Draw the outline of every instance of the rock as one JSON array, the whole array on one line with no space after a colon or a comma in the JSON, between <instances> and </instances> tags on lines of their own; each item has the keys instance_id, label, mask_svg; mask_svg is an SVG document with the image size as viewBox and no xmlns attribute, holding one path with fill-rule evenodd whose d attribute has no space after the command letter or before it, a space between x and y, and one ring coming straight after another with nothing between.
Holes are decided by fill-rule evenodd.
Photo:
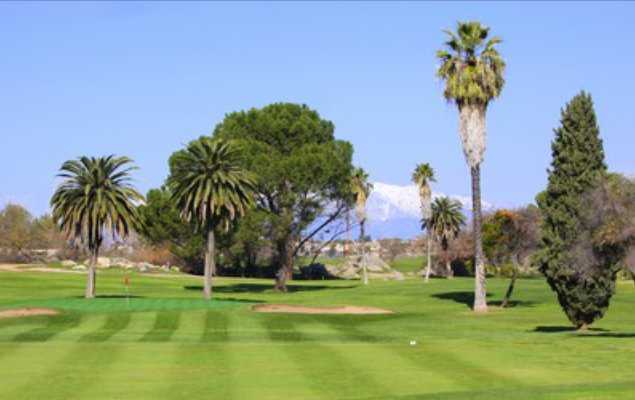
<instances>
[{"instance_id":1,"label":"rock","mask_svg":"<svg viewBox=\"0 0 635 400\"><path fill-rule=\"evenodd\" d=\"M358 279L360 276L357 268L353 265L346 263L340 266L332 265L324 265L325 270L331 278L346 279L348 280L353 279Z\"/></svg>"},{"instance_id":2,"label":"rock","mask_svg":"<svg viewBox=\"0 0 635 400\"><path fill-rule=\"evenodd\" d=\"M136 267L139 272L147 272L151 270L155 270L159 268L159 267L150 263L146 262L141 262L136 264Z\"/></svg>"},{"instance_id":3,"label":"rock","mask_svg":"<svg viewBox=\"0 0 635 400\"><path fill-rule=\"evenodd\" d=\"M61 265L68 268L76 266L78 264L75 261L71 260L65 260L61 262Z\"/></svg>"},{"instance_id":4,"label":"rock","mask_svg":"<svg viewBox=\"0 0 635 400\"><path fill-rule=\"evenodd\" d=\"M72 270L79 271L86 271L87 269L88 268L84 265L80 264L72 267Z\"/></svg>"},{"instance_id":5,"label":"rock","mask_svg":"<svg viewBox=\"0 0 635 400\"><path fill-rule=\"evenodd\" d=\"M148 262L142 262L141 265L142 266L148 269L155 269L160 268Z\"/></svg>"},{"instance_id":6,"label":"rock","mask_svg":"<svg viewBox=\"0 0 635 400\"><path fill-rule=\"evenodd\" d=\"M362 262L366 264L368 275L370 279L395 280L403 280L405 275L393 269L377 255L369 254L365 256L363 261L361 262L359 256L351 256L346 258L343 263L335 265L326 264L325 267L329 274L336 278L343 279L359 279L363 276Z\"/></svg>"},{"instance_id":7,"label":"rock","mask_svg":"<svg viewBox=\"0 0 635 400\"><path fill-rule=\"evenodd\" d=\"M111 261L109 258L105 257L98 257L97 260L97 268L109 268L111 265Z\"/></svg>"},{"instance_id":8,"label":"rock","mask_svg":"<svg viewBox=\"0 0 635 400\"><path fill-rule=\"evenodd\" d=\"M122 257L117 257L110 260L111 262L111 266L118 266L125 269L131 269L135 267L135 264L127 259Z\"/></svg>"},{"instance_id":9,"label":"rock","mask_svg":"<svg viewBox=\"0 0 635 400\"><path fill-rule=\"evenodd\" d=\"M350 267L339 271L339 277L342 279L358 279L361 277L361 273L357 268L350 266Z\"/></svg>"},{"instance_id":10,"label":"rock","mask_svg":"<svg viewBox=\"0 0 635 400\"><path fill-rule=\"evenodd\" d=\"M377 255L366 255L364 260L366 264L368 272L388 272L392 271L391 267Z\"/></svg>"}]
</instances>

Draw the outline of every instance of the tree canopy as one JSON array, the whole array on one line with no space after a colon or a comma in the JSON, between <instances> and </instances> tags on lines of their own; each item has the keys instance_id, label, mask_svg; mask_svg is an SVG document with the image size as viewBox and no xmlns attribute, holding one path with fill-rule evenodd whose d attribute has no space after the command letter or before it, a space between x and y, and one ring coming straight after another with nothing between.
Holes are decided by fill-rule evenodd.
<instances>
[{"instance_id":1,"label":"tree canopy","mask_svg":"<svg viewBox=\"0 0 635 400\"><path fill-rule=\"evenodd\" d=\"M245 214L252 203L252 195L253 183L252 177L240 165L240 154L238 148L232 143L221 140L214 140L208 137L203 137L190 143L187 148L174 154L170 160L170 175L167 180L176 208L180 211L182 218L189 223L193 223L205 231L219 227L228 230L230 225L233 220Z\"/></svg>"},{"instance_id":2,"label":"tree canopy","mask_svg":"<svg viewBox=\"0 0 635 400\"><path fill-rule=\"evenodd\" d=\"M95 271L97 259L105 231L111 233L114 239L127 237L133 230L138 230L139 222L137 205L144 199L131 184L131 173L135 168L129 158L111 155L104 157L82 157L64 162L60 169L59 177L63 178L62 183L58 186L51 199L53 217L64 234L70 239L81 240L91 252L91 259L85 296L92 299L95 295Z\"/></svg>"},{"instance_id":3,"label":"tree canopy","mask_svg":"<svg viewBox=\"0 0 635 400\"><path fill-rule=\"evenodd\" d=\"M353 170L352 161L353 148L350 143L335 139L333 123L321 118L319 114L305 105L286 103L275 103L259 109L229 113L222 122L215 127L213 137L237 141L243 152L243 166L256 175L257 206L268 214L270 228L268 234L276 244L281 271L278 275L278 287L284 291L286 279L291 277L293 258L301 245L314 236L349 209L354 200L350 185Z\"/></svg>"},{"instance_id":4,"label":"tree canopy","mask_svg":"<svg viewBox=\"0 0 635 400\"><path fill-rule=\"evenodd\" d=\"M489 28L476 21L458 22L456 32L446 30L449 39L444 43L446 48L437 52L437 57L441 64L436 74L446 82L444 93L445 99L456 102L460 109L463 105L471 105L486 106L493 99L499 96L505 83L504 78L505 63L495 46L503 41L498 37L493 37L488 40Z\"/></svg>"},{"instance_id":5,"label":"tree canopy","mask_svg":"<svg viewBox=\"0 0 635 400\"><path fill-rule=\"evenodd\" d=\"M555 131L555 138L552 144L552 160L547 189L538 196L538 203L543 216L541 249L536 258L541 271L545 275L550 286L556 293L561 306L572 323L578 327L585 327L604 315L615 289L615 280L622 249L618 244L604 245L597 241L606 221L612 220L606 215L599 217L591 215L604 209L611 198L596 191L601 190L607 175L607 169L604 159L604 152L591 96L582 91L572 99L561 112L561 125Z\"/></svg>"},{"instance_id":6,"label":"tree canopy","mask_svg":"<svg viewBox=\"0 0 635 400\"><path fill-rule=\"evenodd\" d=\"M466 219L462 212L462 206L460 202L446 197L435 198L432 204L432 214L430 219L422 219L422 226L429 231L439 242L443 250L447 251L450 240L457 237L461 229L465 225Z\"/></svg>"},{"instance_id":7,"label":"tree canopy","mask_svg":"<svg viewBox=\"0 0 635 400\"><path fill-rule=\"evenodd\" d=\"M112 155L104 157L83 157L63 163L59 177L63 178L63 182L59 185L51 199L51 205L53 209L53 217L57 222L62 230L68 237L82 239L89 249L93 250L101 245L104 229L111 233L115 237L125 237L138 226L137 204L144 199L132 186L130 172L136 168L131 165L132 161L126 157L117 157Z\"/></svg>"}]
</instances>

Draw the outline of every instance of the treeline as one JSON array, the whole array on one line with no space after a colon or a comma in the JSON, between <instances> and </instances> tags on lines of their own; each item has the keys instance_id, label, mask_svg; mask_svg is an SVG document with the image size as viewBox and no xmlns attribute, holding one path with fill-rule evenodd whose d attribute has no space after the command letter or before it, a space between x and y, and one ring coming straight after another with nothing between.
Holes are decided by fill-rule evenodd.
<instances>
[{"instance_id":1,"label":"treeline","mask_svg":"<svg viewBox=\"0 0 635 400\"><path fill-rule=\"evenodd\" d=\"M35 218L26 208L17 204L9 203L0 210L0 261L11 262L30 262L37 259L38 251L45 252L50 249L61 249L66 248L66 240L58 229L54 220L48 213Z\"/></svg>"},{"instance_id":2,"label":"treeline","mask_svg":"<svg viewBox=\"0 0 635 400\"><path fill-rule=\"evenodd\" d=\"M486 259L486 270L488 275L511 277L515 271L526 276L539 274L538 269L532 258L539 246L541 217L539 208L533 204L524 207L509 209L499 209L484 214L482 227L483 247ZM442 276L470 276L474 274L474 246L472 229L468 226L463 226L456 235L448 238L447 247L444 248L438 240L433 240L432 248L433 258L433 275ZM420 240L418 248L425 249L427 235ZM444 267L448 262L451 266L450 270Z\"/></svg>"},{"instance_id":3,"label":"treeline","mask_svg":"<svg viewBox=\"0 0 635 400\"><path fill-rule=\"evenodd\" d=\"M262 108L230 113L214 130L211 139L231 142L240 152L237 162L239 167L249 172L254 182L254 206L246 210L242 217L234 219L223 228L214 228L216 247L216 274L270 277L275 277L279 288L284 289L285 282L293 273L294 262L303 246L311 240L328 238L343 233L342 222L353 205L355 200L351 182L355 168L352 163L353 146L348 142L335 139L333 122L321 118L319 114L305 105L286 103L275 103ZM174 201L174 188L168 183L176 181L177 161L183 150L174 153L169 160L170 174L164 186L148 191L145 204L138 208L141 222L140 236L144 242L156 248L166 248L183 262L190 272L201 273L205 265L206 234L193 223L184 223L182 210ZM209 138L203 137L189 144L188 148Z\"/></svg>"}]
</instances>

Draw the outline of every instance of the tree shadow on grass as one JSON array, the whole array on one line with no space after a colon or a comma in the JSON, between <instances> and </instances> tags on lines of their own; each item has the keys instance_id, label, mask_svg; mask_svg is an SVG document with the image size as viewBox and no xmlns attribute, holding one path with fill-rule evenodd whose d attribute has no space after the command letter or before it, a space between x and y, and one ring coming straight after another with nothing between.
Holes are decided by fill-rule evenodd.
<instances>
[{"instance_id":1,"label":"tree shadow on grass","mask_svg":"<svg viewBox=\"0 0 635 400\"><path fill-rule=\"evenodd\" d=\"M532 307L537 303L532 301L516 300L510 300L505 308L526 307ZM488 300L488 305L493 306L499 307L502 305L502 301L493 301L489 302Z\"/></svg>"},{"instance_id":2,"label":"tree shadow on grass","mask_svg":"<svg viewBox=\"0 0 635 400\"><path fill-rule=\"evenodd\" d=\"M570 332L574 333L576 332L580 333L580 337L586 336L590 336L590 337L594 336L605 335L606 333L597 334L593 334L593 332L608 332L607 330L600 328L588 328L589 335L585 335L584 332L579 332L575 327L571 326L538 326L532 330L532 332L543 333L555 333Z\"/></svg>"},{"instance_id":3,"label":"tree shadow on grass","mask_svg":"<svg viewBox=\"0 0 635 400\"><path fill-rule=\"evenodd\" d=\"M562 332L576 333L575 338L635 338L635 333L621 332L612 332L606 329L600 328L589 328L585 331L578 331L575 327L569 326L538 326L532 332L547 333L564 333Z\"/></svg>"},{"instance_id":4,"label":"tree shadow on grass","mask_svg":"<svg viewBox=\"0 0 635 400\"><path fill-rule=\"evenodd\" d=\"M470 308L472 307L474 300L474 293L466 291L461 291L459 292L448 292L433 294L432 297L443 300L451 300L455 302L463 304ZM490 294L487 295L489 298Z\"/></svg>"},{"instance_id":5,"label":"tree shadow on grass","mask_svg":"<svg viewBox=\"0 0 635 400\"><path fill-rule=\"evenodd\" d=\"M213 292L220 293L260 293L273 290L273 285L269 284L245 283L238 284L233 284L213 287ZM350 289L356 286L337 286L315 285L295 285L291 284L287 286L287 291L291 293L295 292L314 291L328 289ZM189 285L184 287L184 289L189 290L202 291L204 286L198 285Z\"/></svg>"},{"instance_id":6,"label":"tree shadow on grass","mask_svg":"<svg viewBox=\"0 0 635 400\"><path fill-rule=\"evenodd\" d=\"M590 334L582 334L578 337L585 338L635 338L635 333L628 333L606 332L600 332L602 333Z\"/></svg>"},{"instance_id":7,"label":"tree shadow on grass","mask_svg":"<svg viewBox=\"0 0 635 400\"><path fill-rule=\"evenodd\" d=\"M460 292L447 292L443 293L433 294L432 297L437 298L443 300L449 300L466 305L467 307L471 309L473 305L474 301L474 292L462 291ZM514 300L510 300L506 308L510 308L522 306L525 307L530 307L536 304L532 301ZM496 301L488 301L488 306L494 306L498 307L502 305L502 301L498 300ZM492 295L488 292L487 296L489 299Z\"/></svg>"}]
</instances>

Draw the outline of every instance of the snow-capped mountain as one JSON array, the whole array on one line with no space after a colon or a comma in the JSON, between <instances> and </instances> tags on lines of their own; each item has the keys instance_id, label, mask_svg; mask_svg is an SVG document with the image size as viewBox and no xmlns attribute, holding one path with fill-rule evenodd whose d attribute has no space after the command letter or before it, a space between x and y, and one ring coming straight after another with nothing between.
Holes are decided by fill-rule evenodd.
<instances>
[{"instance_id":1,"label":"snow-capped mountain","mask_svg":"<svg viewBox=\"0 0 635 400\"><path fill-rule=\"evenodd\" d=\"M414 185L395 185L378 182L373 182L374 186L367 203L367 209L368 217L367 230L373 239L396 237L403 238L411 238L421 233L420 224L420 206L418 188ZM458 200L463 206L464 213L470 218L471 212L471 199L465 196L449 195L449 197ZM493 206L486 202L481 203L485 211ZM443 193L433 192L433 198L445 196Z\"/></svg>"}]
</instances>

